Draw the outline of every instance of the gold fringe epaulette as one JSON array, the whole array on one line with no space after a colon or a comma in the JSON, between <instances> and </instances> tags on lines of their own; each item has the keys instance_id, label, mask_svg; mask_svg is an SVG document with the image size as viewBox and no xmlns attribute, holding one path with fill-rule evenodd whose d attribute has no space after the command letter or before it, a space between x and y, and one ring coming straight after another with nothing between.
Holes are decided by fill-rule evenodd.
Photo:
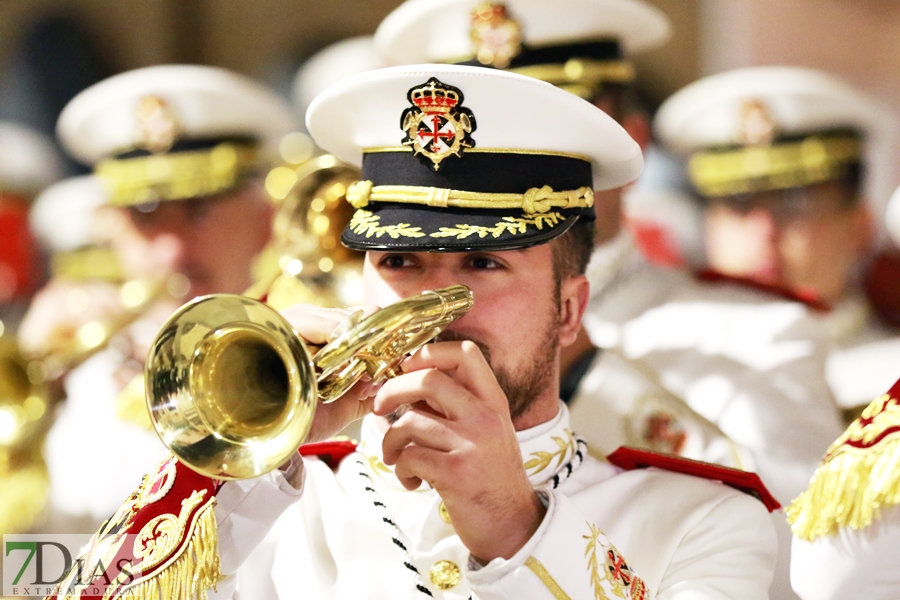
<instances>
[{"instance_id":1,"label":"gold fringe epaulette","mask_svg":"<svg viewBox=\"0 0 900 600\"><path fill-rule=\"evenodd\" d=\"M864 529L878 519L883 508L900 504L900 402L897 398L900 387L897 383L890 392L874 400L829 449L807 488L786 510L787 518L795 535L799 538L811 541L837 532L839 528Z\"/></svg>"},{"instance_id":2,"label":"gold fringe epaulette","mask_svg":"<svg viewBox=\"0 0 900 600\"><path fill-rule=\"evenodd\" d=\"M209 589L216 586L220 578L217 525L215 514L217 482L194 472L172 458L163 463L156 472L145 477L140 486L94 536L49 598L139 598L143 600L205 600Z\"/></svg>"},{"instance_id":3,"label":"gold fringe epaulette","mask_svg":"<svg viewBox=\"0 0 900 600\"><path fill-rule=\"evenodd\" d=\"M202 511L197 518L192 531L188 533L188 542L179 556L157 573L122 590L119 595L124 598L138 598L142 600L206 600L208 596L207 592L217 584L220 576L217 530L214 503L210 503Z\"/></svg>"}]
</instances>

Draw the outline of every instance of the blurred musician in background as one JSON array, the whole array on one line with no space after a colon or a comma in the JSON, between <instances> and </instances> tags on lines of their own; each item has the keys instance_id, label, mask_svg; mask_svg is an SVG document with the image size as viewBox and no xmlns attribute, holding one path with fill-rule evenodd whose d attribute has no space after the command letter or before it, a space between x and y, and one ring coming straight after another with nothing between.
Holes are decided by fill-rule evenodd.
<instances>
[{"instance_id":1,"label":"blurred musician in background","mask_svg":"<svg viewBox=\"0 0 900 600\"><path fill-rule=\"evenodd\" d=\"M0 125L0 535L27 532L33 527L44 509L48 486L47 470L42 453L43 440L53 414L52 400L39 373L29 369L16 340L16 333L28 303L44 276L39 247L28 225L28 213L34 196L61 175L62 163L50 140L30 128L4 120Z\"/></svg>"},{"instance_id":2,"label":"blurred musician in background","mask_svg":"<svg viewBox=\"0 0 900 600\"><path fill-rule=\"evenodd\" d=\"M825 376L840 407L854 416L874 397L889 387L900 371L898 331L878 320L862 289L865 265L883 226L885 198L870 198L893 165L885 165L886 149L897 131L897 121L883 108L846 83L823 72L799 68L763 67L737 70L713 76L685 88L669 101L658 119L660 132L676 151L690 155L689 176L704 202L707 256L711 272L793 294L815 304L834 348L828 360Z\"/></svg>"},{"instance_id":3,"label":"blurred musician in background","mask_svg":"<svg viewBox=\"0 0 900 600\"><path fill-rule=\"evenodd\" d=\"M73 157L94 167L95 176L103 183L104 205L93 211L94 226L101 231L121 267L123 284L90 298L77 316L66 309L72 290L51 288L31 307L28 320L35 324L32 348L52 347L56 336L89 313L96 338L64 381L65 402L46 444L52 482L51 531L87 533L110 514L142 474L166 452L146 419L142 389L121 393L127 383L143 388L140 378L150 342L171 311L189 297L217 292L241 293L253 284L252 263L271 237L272 205L264 193L263 178L279 141L294 128L288 104L255 82L225 70L196 66L157 66L124 73L105 80L80 93L66 107L58 120L58 137Z\"/></svg>"}]
</instances>

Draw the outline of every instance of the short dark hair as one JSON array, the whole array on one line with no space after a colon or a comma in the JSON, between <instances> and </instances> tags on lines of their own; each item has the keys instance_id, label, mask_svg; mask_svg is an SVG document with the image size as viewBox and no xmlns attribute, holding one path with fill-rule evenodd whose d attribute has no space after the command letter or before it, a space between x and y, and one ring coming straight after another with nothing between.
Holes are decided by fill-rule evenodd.
<instances>
[{"instance_id":1,"label":"short dark hair","mask_svg":"<svg viewBox=\"0 0 900 600\"><path fill-rule=\"evenodd\" d=\"M554 277L557 283L568 277L584 274L592 253L594 245L594 234L595 226L593 220L579 218L564 234L551 241Z\"/></svg>"}]
</instances>

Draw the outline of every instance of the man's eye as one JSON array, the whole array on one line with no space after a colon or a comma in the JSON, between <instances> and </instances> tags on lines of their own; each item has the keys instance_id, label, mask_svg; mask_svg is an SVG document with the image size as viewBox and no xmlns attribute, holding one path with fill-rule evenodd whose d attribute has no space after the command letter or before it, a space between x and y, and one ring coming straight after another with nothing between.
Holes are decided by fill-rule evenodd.
<instances>
[{"instance_id":1,"label":"man's eye","mask_svg":"<svg viewBox=\"0 0 900 600\"><path fill-rule=\"evenodd\" d=\"M407 256L396 254L386 256L380 261L381 266L390 269L397 269L412 266L413 262Z\"/></svg>"},{"instance_id":2,"label":"man's eye","mask_svg":"<svg viewBox=\"0 0 900 600\"><path fill-rule=\"evenodd\" d=\"M495 269L501 266L499 262L487 256L474 256L469 261L472 268L480 270L487 269Z\"/></svg>"}]
</instances>

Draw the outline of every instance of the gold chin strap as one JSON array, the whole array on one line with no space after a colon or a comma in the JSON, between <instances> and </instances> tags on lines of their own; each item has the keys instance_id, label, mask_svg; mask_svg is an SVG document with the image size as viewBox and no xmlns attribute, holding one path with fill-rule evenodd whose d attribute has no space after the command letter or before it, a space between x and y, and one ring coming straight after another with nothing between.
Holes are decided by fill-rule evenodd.
<instances>
[{"instance_id":1,"label":"gold chin strap","mask_svg":"<svg viewBox=\"0 0 900 600\"><path fill-rule=\"evenodd\" d=\"M503 193L483 193L422 186L374 186L370 180L357 181L348 188L346 196L349 203L356 208L364 208L371 202L388 202L425 205L429 207L479 209L521 209L526 215L547 213L554 208L570 209L575 208L588 208L593 206L593 190L588 187L580 187L574 190L555 191L548 186L537 188L530 188L525 194Z\"/></svg>"},{"instance_id":2,"label":"gold chin strap","mask_svg":"<svg viewBox=\"0 0 900 600\"><path fill-rule=\"evenodd\" d=\"M253 145L228 143L222 143L210 149L161 154L122 159L110 159L97 164L96 173L106 185L110 192L110 204L120 206L130 206L149 202L179 200L212 195L226 191L238 185L240 181L257 164L257 150Z\"/></svg>"},{"instance_id":3,"label":"gold chin strap","mask_svg":"<svg viewBox=\"0 0 900 600\"><path fill-rule=\"evenodd\" d=\"M859 162L861 155L861 141L854 136L813 136L800 141L773 144L766 146L751 146L734 150L715 152L698 152L690 158L688 167L691 180L699 192L706 197L719 197L758 192L771 191L811 185L840 179L846 172L848 166Z\"/></svg>"},{"instance_id":4,"label":"gold chin strap","mask_svg":"<svg viewBox=\"0 0 900 600\"><path fill-rule=\"evenodd\" d=\"M542 80L570 92L583 98L588 99L595 95L601 90L604 83L625 84L631 83L635 77L635 70L632 63L622 60L598 60L583 58L574 58L560 64L542 64L508 69L509 71Z\"/></svg>"}]
</instances>

